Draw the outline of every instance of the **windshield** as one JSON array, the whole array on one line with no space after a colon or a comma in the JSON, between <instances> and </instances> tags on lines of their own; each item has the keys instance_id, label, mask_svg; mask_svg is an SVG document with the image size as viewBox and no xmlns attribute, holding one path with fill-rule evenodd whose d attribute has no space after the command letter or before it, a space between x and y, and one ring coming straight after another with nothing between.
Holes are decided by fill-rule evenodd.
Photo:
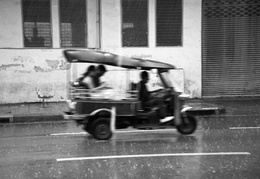
<instances>
[{"instance_id":1,"label":"windshield","mask_svg":"<svg viewBox=\"0 0 260 179\"><path fill-rule=\"evenodd\" d=\"M172 70L169 70L165 72L160 73L160 76L161 80L167 89L168 88L173 87L175 91L180 92L184 92L184 76L183 69L176 69Z\"/></svg>"}]
</instances>

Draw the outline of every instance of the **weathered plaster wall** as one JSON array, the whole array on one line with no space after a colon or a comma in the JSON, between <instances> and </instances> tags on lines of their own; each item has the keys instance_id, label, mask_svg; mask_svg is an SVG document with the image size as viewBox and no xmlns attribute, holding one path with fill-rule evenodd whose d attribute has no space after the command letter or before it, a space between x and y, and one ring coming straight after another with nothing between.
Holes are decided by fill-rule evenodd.
<instances>
[{"instance_id":1,"label":"weathered plaster wall","mask_svg":"<svg viewBox=\"0 0 260 179\"><path fill-rule=\"evenodd\" d=\"M99 22L99 5L97 0L87 0L87 20L88 26L87 24L88 34L88 47L91 48L99 48Z\"/></svg>"},{"instance_id":2,"label":"weathered plaster wall","mask_svg":"<svg viewBox=\"0 0 260 179\"><path fill-rule=\"evenodd\" d=\"M114 0L107 0L102 2L102 46L103 50L128 56L135 57L148 58L165 62L170 63L174 65L178 68L182 68L184 71L183 75L185 80L185 92L189 94L193 97L201 97L201 0L183 0L183 46L177 47L155 47L155 0L149 0L149 27L148 31L149 35L149 47L145 48L122 48L121 41L122 36L121 27L121 18L120 1Z\"/></svg>"},{"instance_id":3,"label":"weathered plaster wall","mask_svg":"<svg viewBox=\"0 0 260 179\"><path fill-rule=\"evenodd\" d=\"M61 50L39 50L9 49L0 49L1 62L0 63L0 103L10 103L29 102L33 102L42 101L38 97L37 90L40 96L54 96L47 101L63 101L67 98L66 91L66 69L68 68L62 55Z\"/></svg>"},{"instance_id":4,"label":"weathered plaster wall","mask_svg":"<svg viewBox=\"0 0 260 179\"><path fill-rule=\"evenodd\" d=\"M178 66L180 66L185 69L185 85L186 91L194 97L201 97L202 89L202 71L201 42L201 24L202 20L201 16L202 10L202 4L201 0L184 0L184 12L183 17L184 23L183 30L183 37L184 41L182 54L183 58L180 57L181 60Z\"/></svg>"},{"instance_id":5,"label":"weathered plaster wall","mask_svg":"<svg viewBox=\"0 0 260 179\"><path fill-rule=\"evenodd\" d=\"M22 40L23 36L21 28L22 27L21 6L20 0L0 0L0 48L18 48L22 46L23 44Z\"/></svg>"},{"instance_id":6,"label":"weathered plaster wall","mask_svg":"<svg viewBox=\"0 0 260 179\"><path fill-rule=\"evenodd\" d=\"M0 103L34 102L40 100L37 96L36 91L38 90L42 95L53 96L49 101L62 101L66 100L66 67L60 46L58 0L51 0L53 49L38 49L24 48L23 43L21 0L0 0L0 82ZM195 97L201 97L201 0L183 0L183 46L179 47L171 47L157 48L155 45L155 37L156 33L155 28L155 0L149 0L149 27L148 31L149 35L149 47L145 48L122 48L121 17L121 1L117 0L101 0L101 32L100 36L101 44L101 50L108 51L132 57L148 58L170 63L182 69L176 72L181 79L185 77L185 91ZM88 43L90 48L97 48L99 43L98 32L99 30L98 25L97 0L87 0ZM123 77L114 72L115 75L103 77L107 80ZM182 89L184 85L179 81L182 87Z\"/></svg>"},{"instance_id":7,"label":"weathered plaster wall","mask_svg":"<svg viewBox=\"0 0 260 179\"><path fill-rule=\"evenodd\" d=\"M114 53L119 51L121 46L121 1L115 0L104 0L106 1L101 1L101 25L102 23L101 30L101 46L102 50L109 50L114 52Z\"/></svg>"},{"instance_id":8,"label":"weathered plaster wall","mask_svg":"<svg viewBox=\"0 0 260 179\"><path fill-rule=\"evenodd\" d=\"M59 0L51 0L51 16L52 32L52 42L53 48L59 48L60 46L60 35L59 30L60 32L59 15Z\"/></svg>"},{"instance_id":9,"label":"weathered plaster wall","mask_svg":"<svg viewBox=\"0 0 260 179\"><path fill-rule=\"evenodd\" d=\"M43 96L48 96L52 97L47 101L63 101L67 99L66 82L66 65L60 47L59 18L59 0L51 0L51 14L53 47L49 49L42 49L24 48L23 41L22 8L22 0L0 0L0 77L0 103L38 102L42 100L38 98L38 95ZM96 0L89 0L87 5L88 9L96 9ZM88 43L96 45L96 34L92 35ZM90 19L91 24L95 24L97 19ZM91 34L92 29L96 30L96 26L91 29L88 29L88 33ZM86 12L91 14L97 12ZM96 14L91 16L96 16Z\"/></svg>"}]
</instances>

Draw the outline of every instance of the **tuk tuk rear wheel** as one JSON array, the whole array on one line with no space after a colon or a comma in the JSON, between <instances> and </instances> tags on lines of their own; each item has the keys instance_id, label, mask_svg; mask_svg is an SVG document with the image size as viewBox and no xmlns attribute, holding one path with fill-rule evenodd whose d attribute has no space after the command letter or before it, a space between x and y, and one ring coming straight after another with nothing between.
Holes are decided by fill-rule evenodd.
<instances>
[{"instance_id":1,"label":"tuk tuk rear wheel","mask_svg":"<svg viewBox=\"0 0 260 179\"><path fill-rule=\"evenodd\" d=\"M196 129L197 125L197 121L196 121L195 117L191 116L186 116L184 120L184 117L182 117L182 124L177 126L178 127L176 127L179 132L184 135L188 135L193 133Z\"/></svg>"},{"instance_id":2,"label":"tuk tuk rear wheel","mask_svg":"<svg viewBox=\"0 0 260 179\"><path fill-rule=\"evenodd\" d=\"M109 119L105 118L99 118L97 119L93 122L91 126L92 126L92 131L91 129L92 134L96 139L101 140L107 140L111 138L112 137L112 133L110 129L110 123Z\"/></svg>"}]
</instances>

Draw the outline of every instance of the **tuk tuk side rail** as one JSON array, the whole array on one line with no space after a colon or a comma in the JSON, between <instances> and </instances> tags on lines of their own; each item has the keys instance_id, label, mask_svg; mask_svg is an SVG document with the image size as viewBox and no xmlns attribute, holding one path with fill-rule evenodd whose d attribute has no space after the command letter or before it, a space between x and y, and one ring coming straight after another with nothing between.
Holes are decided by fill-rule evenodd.
<instances>
[{"instance_id":1,"label":"tuk tuk side rail","mask_svg":"<svg viewBox=\"0 0 260 179\"><path fill-rule=\"evenodd\" d=\"M63 114L64 119L67 120L81 121L85 119L90 115L88 114L76 114L70 115L72 114Z\"/></svg>"},{"instance_id":2,"label":"tuk tuk side rail","mask_svg":"<svg viewBox=\"0 0 260 179\"><path fill-rule=\"evenodd\" d=\"M71 100L73 101L81 99L88 100L106 100L104 99L110 100L114 100L118 101L123 100L127 100L136 101L138 97L138 91L136 90L99 90L95 91L78 87L73 87L69 89L70 99Z\"/></svg>"}]
</instances>

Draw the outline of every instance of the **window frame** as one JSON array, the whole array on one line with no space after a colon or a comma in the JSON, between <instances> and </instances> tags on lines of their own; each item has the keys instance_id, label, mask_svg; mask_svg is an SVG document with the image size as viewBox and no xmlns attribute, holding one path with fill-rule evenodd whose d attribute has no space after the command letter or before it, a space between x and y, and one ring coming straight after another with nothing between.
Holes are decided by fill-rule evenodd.
<instances>
[{"instance_id":1,"label":"window frame","mask_svg":"<svg viewBox=\"0 0 260 179\"><path fill-rule=\"evenodd\" d=\"M124 48L145 48L149 47L149 33L150 35L149 30L149 6L150 0L145 0L147 3L147 17L146 21L147 27L147 37L146 35L147 41L147 45L143 46L124 46L123 25L124 21L123 23L123 1L125 0L121 0L120 2L121 12L121 22L120 26L121 34L121 47Z\"/></svg>"},{"instance_id":2,"label":"window frame","mask_svg":"<svg viewBox=\"0 0 260 179\"><path fill-rule=\"evenodd\" d=\"M88 28L87 13L87 0L83 0L85 5L85 12L84 10L85 14L85 21L84 21L86 26L85 27L85 46L73 46L73 43L72 46L62 46L62 33L61 28L62 30L61 26L62 22L61 21L61 1L63 0L59 0L59 4L58 2L59 8L59 34L60 42L59 44L61 48L88 48ZM72 1L74 0L69 0Z\"/></svg>"},{"instance_id":3,"label":"window frame","mask_svg":"<svg viewBox=\"0 0 260 179\"><path fill-rule=\"evenodd\" d=\"M25 0L21 0L21 12L22 28L22 32L23 38L22 36L23 42L23 47L25 48L42 49L42 48L45 49L53 48L53 32L52 15L52 2L51 0L47 0L49 3L50 19L49 18L50 28L50 46L26 46L25 41L25 27L24 23L25 25L24 12L24 1L27 1Z\"/></svg>"},{"instance_id":4,"label":"window frame","mask_svg":"<svg viewBox=\"0 0 260 179\"><path fill-rule=\"evenodd\" d=\"M157 38L157 11L158 9L157 4L157 0L155 0L155 47L159 48L170 47L183 47L183 39L184 41L183 35L184 37L183 33L184 35L183 29L184 31L184 5L183 0L179 0L181 1L181 28L180 39L181 37L180 45L158 45Z\"/></svg>"}]
</instances>

